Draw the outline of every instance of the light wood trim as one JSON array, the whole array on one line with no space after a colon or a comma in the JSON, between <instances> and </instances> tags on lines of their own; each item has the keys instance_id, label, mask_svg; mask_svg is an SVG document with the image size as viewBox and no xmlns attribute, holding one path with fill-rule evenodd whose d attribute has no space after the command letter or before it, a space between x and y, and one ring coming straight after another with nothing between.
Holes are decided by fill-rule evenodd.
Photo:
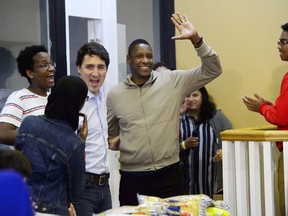
<instances>
[{"instance_id":1,"label":"light wood trim","mask_svg":"<svg viewBox=\"0 0 288 216\"><path fill-rule=\"evenodd\" d=\"M259 126L261 127L256 127L244 128L228 130L221 132L221 138L222 140L233 141L288 141L288 130L277 130L277 126Z\"/></svg>"}]
</instances>

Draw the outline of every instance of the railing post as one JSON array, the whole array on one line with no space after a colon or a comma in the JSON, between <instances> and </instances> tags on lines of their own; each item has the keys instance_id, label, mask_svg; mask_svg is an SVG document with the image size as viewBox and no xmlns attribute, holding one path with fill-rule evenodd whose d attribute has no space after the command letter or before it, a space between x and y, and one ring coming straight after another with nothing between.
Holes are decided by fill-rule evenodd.
<instances>
[{"instance_id":1,"label":"railing post","mask_svg":"<svg viewBox=\"0 0 288 216\"><path fill-rule=\"evenodd\" d=\"M250 193L250 210L251 216L256 215L262 215L262 211L261 192L261 174L260 169L261 171L260 162L260 142L251 141L250 140L248 144L249 152L249 165Z\"/></svg>"},{"instance_id":2,"label":"railing post","mask_svg":"<svg viewBox=\"0 0 288 216\"><path fill-rule=\"evenodd\" d=\"M285 198L285 215L288 215L288 157L287 159L288 155L288 142L286 141L284 142L283 143L283 157L284 173L284 182Z\"/></svg>"},{"instance_id":3,"label":"railing post","mask_svg":"<svg viewBox=\"0 0 288 216\"><path fill-rule=\"evenodd\" d=\"M279 205L275 201L275 186L276 186L274 178L275 174L275 161L273 160L274 152L274 142L283 142L284 184L286 210L285 215L288 215L288 130L278 130L276 126L268 126L254 127L229 130L221 132L223 159L223 184L224 200L231 206L230 213L234 216L252 216L257 215L273 216L279 213L279 208L275 209L275 204ZM247 168L249 163L249 169Z\"/></svg>"},{"instance_id":4,"label":"railing post","mask_svg":"<svg viewBox=\"0 0 288 216\"><path fill-rule=\"evenodd\" d=\"M237 215L241 215L242 216L246 215L250 215L249 211L250 207L249 202L250 201L249 197L248 170L248 166L247 147L247 143L243 141L235 141L235 159L236 179L236 186L237 206Z\"/></svg>"},{"instance_id":5,"label":"railing post","mask_svg":"<svg viewBox=\"0 0 288 216\"><path fill-rule=\"evenodd\" d=\"M229 141L224 141L223 139L222 144L222 149L223 157L222 161L223 171L223 183L224 189L223 191L224 195L223 199L230 205L230 209L229 210L231 215L236 216L237 214L237 210L236 190L236 185L235 164L235 146L233 142Z\"/></svg>"},{"instance_id":6,"label":"railing post","mask_svg":"<svg viewBox=\"0 0 288 216\"><path fill-rule=\"evenodd\" d=\"M275 215L274 193L274 166L272 154L272 142L267 141L263 141L263 152L264 172L264 189L265 209L265 215L270 216Z\"/></svg>"}]
</instances>

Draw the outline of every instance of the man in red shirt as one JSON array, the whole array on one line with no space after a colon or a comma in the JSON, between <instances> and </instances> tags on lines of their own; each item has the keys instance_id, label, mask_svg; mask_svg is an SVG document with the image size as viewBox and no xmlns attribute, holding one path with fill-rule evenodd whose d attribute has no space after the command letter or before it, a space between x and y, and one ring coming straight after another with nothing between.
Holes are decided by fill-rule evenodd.
<instances>
[{"instance_id":1,"label":"man in red shirt","mask_svg":"<svg viewBox=\"0 0 288 216\"><path fill-rule=\"evenodd\" d=\"M280 94L276 100L274 104L266 100L257 94L254 94L255 98L251 98L246 96L242 99L244 103L250 111L258 112L265 117L266 121L272 124L277 126L279 130L288 130L288 71L284 76L282 80ZM281 212L283 216L285 215L285 198L284 181L283 158L283 142L277 143L277 147L280 151L280 155L278 161L278 183L279 197ZM283 30L280 36L278 43L278 49L280 53L280 58L284 61L288 61L288 23L281 26L282 30Z\"/></svg>"}]
</instances>

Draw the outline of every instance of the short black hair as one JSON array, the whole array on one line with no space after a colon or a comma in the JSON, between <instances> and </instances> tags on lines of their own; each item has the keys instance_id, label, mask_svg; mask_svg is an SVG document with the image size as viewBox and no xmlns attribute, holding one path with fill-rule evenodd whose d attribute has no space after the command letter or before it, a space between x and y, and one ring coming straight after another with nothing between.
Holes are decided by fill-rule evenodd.
<instances>
[{"instance_id":1,"label":"short black hair","mask_svg":"<svg viewBox=\"0 0 288 216\"><path fill-rule=\"evenodd\" d=\"M134 49L136 45L143 44L145 44L151 47L149 43L144 39L137 39L133 41L132 41L128 48L128 55L131 56Z\"/></svg>"},{"instance_id":2,"label":"short black hair","mask_svg":"<svg viewBox=\"0 0 288 216\"><path fill-rule=\"evenodd\" d=\"M81 46L77 53L76 66L81 66L83 62L84 56L88 54L89 56L96 55L100 57L105 63L107 68L107 70L110 62L109 54L105 48L100 44L96 42L87 42L89 43L85 43L82 47Z\"/></svg>"},{"instance_id":3,"label":"short black hair","mask_svg":"<svg viewBox=\"0 0 288 216\"><path fill-rule=\"evenodd\" d=\"M288 32L288 23L284 24L281 26L282 30Z\"/></svg>"},{"instance_id":4,"label":"short black hair","mask_svg":"<svg viewBox=\"0 0 288 216\"><path fill-rule=\"evenodd\" d=\"M33 70L33 66L34 62L33 63L33 58L36 54L40 52L44 52L48 53L47 49L42 45L31 45L33 46L28 46L23 49L25 50L21 50L16 60L17 60L18 72L19 70L20 75L26 77L29 83L31 82L31 79L27 76L26 71L27 70Z\"/></svg>"},{"instance_id":5,"label":"short black hair","mask_svg":"<svg viewBox=\"0 0 288 216\"><path fill-rule=\"evenodd\" d=\"M155 70L160 67L164 67L168 69L169 68L167 64L161 61L154 63L153 68L151 69Z\"/></svg>"},{"instance_id":6,"label":"short black hair","mask_svg":"<svg viewBox=\"0 0 288 216\"><path fill-rule=\"evenodd\" d=\"M17 171L27 178L30 176L31 170L31 165L27 157L19 151L18 150L6 149L0 149L0 169L12 169Z\"/></svg>"}]
</instances>

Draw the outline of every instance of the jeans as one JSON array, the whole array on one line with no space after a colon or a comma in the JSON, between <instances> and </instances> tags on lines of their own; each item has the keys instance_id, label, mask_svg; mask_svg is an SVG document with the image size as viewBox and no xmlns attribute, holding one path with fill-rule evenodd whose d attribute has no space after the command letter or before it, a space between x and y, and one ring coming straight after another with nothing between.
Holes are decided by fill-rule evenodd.
<instances>
[{"instance_id":1,"label":"jeans","mask_svg":"<svg viewBox=\"0 0 288 216\"><path fill-rule=\"evenodd\" d=\"M110 189L109 184L101 185L86 183L85 188L80 199L76 200L73 204L76 211L77 216L91 216L94 214L92 213L97 214L112 208L112 202Z\"/></svg>"}]
</instances>

